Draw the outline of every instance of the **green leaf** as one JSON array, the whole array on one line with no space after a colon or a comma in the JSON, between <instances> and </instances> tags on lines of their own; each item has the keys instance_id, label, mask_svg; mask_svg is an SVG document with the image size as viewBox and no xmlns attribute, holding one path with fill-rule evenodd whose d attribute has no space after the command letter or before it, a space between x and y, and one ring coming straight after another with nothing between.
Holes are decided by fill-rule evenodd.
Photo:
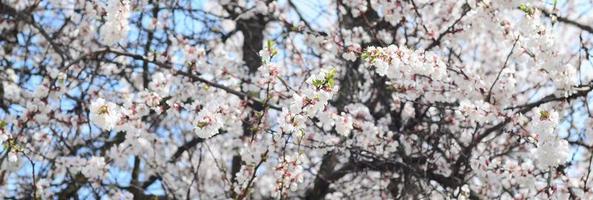
<instances>
[{"instance_id":1,"label":"green leaf","mask_svg":"<svg viewBox=\"0 0 593 200\"><path fill-rule=\"evenodd\" d=\"M364 51L361 55L361 57L363 60L368 61L369 59L369 55L368 51Z\"/></svg>"},{"instance_id":2,"label":"green leaf","mask_svg":"<svg viewBox=\"0 0 593 200\"><path fill-rule=\"evenodd\" d=\"M324 84L324 81L322 80L313 80L312 82L313 86L317 88L321 88Z\"/></svg>"},{"instance_id":3,"label":"green leaf","mask_svg":"<svg viewBox=\"0 0 593 200\"><path fill-rule=\"evenodd\" d=\"M6 121L0 120L0 129L4 129L8 124Z\"/></svg>"},{"instance_id":4,"label":"green leaf","mask_svg":"<svg viewBox=\"0 0 593 200\"><path fill-rule=\"evenodd\" d=\"M522 3L521 5L520 3L519 10L520 10L524 12L525 14L529 15L533 15L535 11L535 9L526 5L527 4Z\"/></svg>"},{"instance_id":5,"label":"green leaf","mask_svg":"<svg viewBox=\"0 0 593 200\"><path fill-rule=\"evenodd\" d=\"M318 79L312 80L312 84L316 89L327 88L333 88L333 87L335 84L336 69L334 68L329 71L328 71L323 79Z\"/></svg>"},{"instance_id":6,"label":"green leaf","mask_svg":"<svg viewBox=\"0 0 593 200\"><path fill-rule=\"evenodd\" d=\"M275 43L273 40L267 40L266 43L266 47L270 53L270 57L274 57L278 52L276 48L275 47L276 44Z\"/></svg>"},{"instance_id":7,"label":"green leaf","mask_svg":"<svg viewBox=\"0 0 593 200\"><path fill-rule=\"evenodd\" d=\"M325 81L326 82L328 87L331 88L334 86L335 82L334 77L335 79L336 69L334 68L332 69L326 74Z\"/></svg>"},{"instance_id":8,"label":"green leaf","mask_svg":"<svg viewBox=\"0 0 593 200\"><path fill-rule=\"evenodd\" d=\"M275 44L276 43L272 40L267 40L266 43L266 47L269 48L274 48Z\"/></svg>"}]
</instances>

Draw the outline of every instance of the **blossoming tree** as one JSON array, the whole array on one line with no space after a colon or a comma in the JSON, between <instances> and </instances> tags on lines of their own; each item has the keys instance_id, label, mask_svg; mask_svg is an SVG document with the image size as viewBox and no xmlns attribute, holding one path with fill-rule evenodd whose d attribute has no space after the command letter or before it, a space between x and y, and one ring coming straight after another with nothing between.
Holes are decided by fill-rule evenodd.
<instances>
[{"instance_id":1,"label":"blossoming tree","mask_svg":"<svg viewBox=\"0 0 593 200\"><path fill-rule=\"evenodd\" d=\"M547 0L386 0L220 0L0 0L0 197L21 199L383 199L593 199L593 132L590 93L593 88L593 21L592 2L584 0L565 1Z\"/></svg>"}]
</instances>

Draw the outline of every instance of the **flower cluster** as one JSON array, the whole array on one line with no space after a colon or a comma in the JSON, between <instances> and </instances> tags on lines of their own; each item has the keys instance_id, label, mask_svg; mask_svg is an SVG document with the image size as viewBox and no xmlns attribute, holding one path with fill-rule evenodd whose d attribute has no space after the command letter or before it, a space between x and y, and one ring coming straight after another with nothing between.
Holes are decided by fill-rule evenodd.
<instances>
[{"instance_id":1,"label":"flower cluster","mask_svg":"<svg viewBox=\"0 0 593 200\"><path fill-rule=\"evenodd\" d=\"M275 189L276 192L272 195L276 197L286 196L289 191L296 191L298 188L298 184L303 182L303 170L302 166L299 162L299 155L293 156L287 156L284 161L278 164L274 169L275 175L278 179L276 180Z\"/></svg>"},{"instance_id":2,"label":"flower cluster","mask_svg":"<svg viewBox=\"0 0 593 200\"><path fill-rule=\"evenodd\" d=\"M361 54L362 58L375 68L376 73L382 76L386 76L391 79L413 80L415 75L422 75L436 80L440 80L446 77L447 73L445 63L437 56L429 52L423 52L420 50L411 50L405 47L399 47L395 45L391 45L385 48L381 47L369 47Z\"/></svg>"},{"instance_id":3,"label":"flower cluster","mask_svg":"<svg viewBox=\"0 0 593 200\"><path fill-rule=\"evenodd\" d=\"M283 108L280 118L280 123L283 130L290 133L300 130L304 127L304 122L307 117L315 117L323 112L336 89L335 84L336 69L327 70L325 69L317 74L311 76L307 79L308 87L303 90L301 94L293 94L289 108Z\"/></svg>"},{"instance_id":4,"label":"flower cluster","mask_svg":"<svg viewBox=\"0 0 593 200\"><path fill-rule=\"evenodd\" d=\"M559 117L557 112L545 110L538 108L533 110L532 122L530 124L530 131L536 134L537 140L537 148L535 152L535 156L541 168L544 169L551 167L555 167L567 161L570 155L569 147L570 147L567 141L560 138L555 132L556 127L558 127L558 123Z\"/></svg>"},{"instance_id":5,"label":"flower cluster","mask_svg":"<svg viewBox=\"0 0 593 200\"><path fill-rule=\"evenodd\" d=\"M11 199L76 199L91 194L100 199L218 199L222 198L245 199L377 199L593 199L592 155L593 135L591 106L593 85L590 69L592 12L586 12L593 3L584 1L492 0L441 1L433 0L262 1L215 1L43 0L39 1L5 0L0 3L2 18L0 22L0 156L0 197ZM323 10L319 15L310 16L310 7Z\"/></svg>"},{"instance_id":6,"label":"flower cluster","mask_svg":"<svg viewBox=\"0 0 593 200\"><path fill-rule=\"evenodd\" d=\"M130 6L128 0L109 0L103 8L106 13L104 26L100 28L101 42L107 45L113 45L121 40L126 38L129 28L128 23L128 18L130 14Z\"/></svg>"},{"instance_id":7,"label":"flower cluster","mask_svg":"<svg viewBox=\"0 0 593 200\"><path fill-rule=\"evenodd\" d=\"M58 166L64 167L69 170L62 173L69 173L76 174L80 172L86 177L95 179L100 180L106 175L106 169L107 165L103 157L92 157L88 159L77 157L61 157L57 162Z\"/></svg>"},{"instance_id":8,"label":"flower cluster","mask_svg":"<svg viewBox=\"0 0 593 200\"><path fill-rule=\"evenodd\" d=\"M194 130L197 136L203 138L208 138L218 133L220 128L222 128L223 124L222 118L219 107L214 101L205 105L205 107L200 110L195 117L193 121L194 126Z\"/></svg>"}]
</instances>

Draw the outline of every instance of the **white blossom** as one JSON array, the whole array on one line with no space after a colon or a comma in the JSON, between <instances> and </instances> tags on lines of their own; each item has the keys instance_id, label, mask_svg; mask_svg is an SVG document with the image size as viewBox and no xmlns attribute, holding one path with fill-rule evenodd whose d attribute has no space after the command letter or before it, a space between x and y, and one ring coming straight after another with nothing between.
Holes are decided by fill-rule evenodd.
<instances>
[{"instance_id":1,"label":"white blossom","mask_svg":"<svg viewBox=\"0 0 593 200\"><path fill-rule=\"evenodd\" d=\"M102 98L96 98L90 105L90 114L89 114L91 122L92 122L99 127L104 130L110 130L114 128L117 124L120 119L120 108L116 104L111 102L107 102Z\"/></svg>"},{"instance_id":2,"label":"white blossom","mask_svg":"<svg viewBox=\"0 0 593 200\"><path fill-rule=\"evenodd\" d=\"M336 119L336 131L340 134L346 136L349 134L353 127L353 120L350 116L350 115L342 113L342 115L337 118L339 119Z\"/></svg>"}]
</instances>

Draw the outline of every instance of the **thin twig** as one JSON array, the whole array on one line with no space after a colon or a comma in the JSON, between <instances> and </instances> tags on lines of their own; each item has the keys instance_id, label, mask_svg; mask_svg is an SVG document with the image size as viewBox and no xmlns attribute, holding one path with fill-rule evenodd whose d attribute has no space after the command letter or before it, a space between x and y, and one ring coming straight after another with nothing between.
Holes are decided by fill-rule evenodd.
<instances>
[{"instance_id":1,"label":"thin twig","mask_svg":"<svg viewBox=\"0 0 593 200\"><path fill-rule=\"evenodd\" d=\"M520 36L518 36L515 40L512 47L510 52L508 54L502 67L498 73L495 80L494 81L489 89L486 99L487 102L490 102L492 91L495 85L500 78L501 75L504 70L507 66L509 60L514 51L515 48L520 38Z\"/></svg>"}]
</instances>

